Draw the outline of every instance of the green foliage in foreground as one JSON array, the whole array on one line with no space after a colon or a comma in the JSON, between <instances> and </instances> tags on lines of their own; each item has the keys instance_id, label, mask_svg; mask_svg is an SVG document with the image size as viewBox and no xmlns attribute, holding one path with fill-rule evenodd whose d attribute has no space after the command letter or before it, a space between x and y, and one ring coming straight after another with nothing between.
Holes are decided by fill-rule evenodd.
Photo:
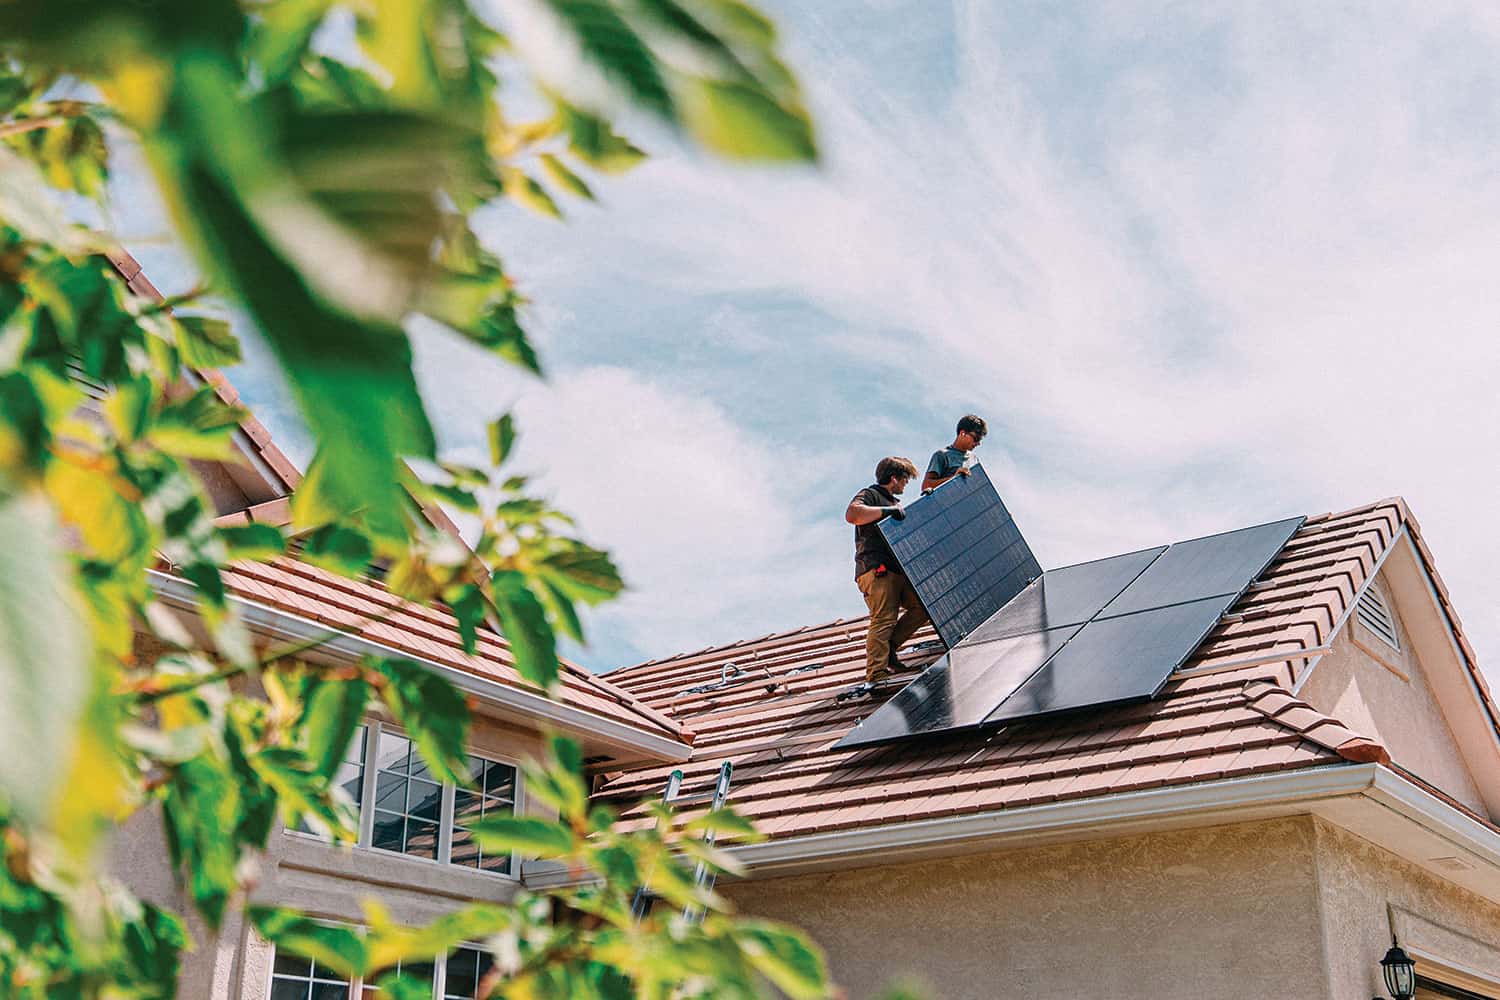
<instances>
[{"instance_id":1,"label":"green foliage in foreground","mask_svg":"<svg viewBox=\"0 0 1500 1000\"><path fill-rule=\"evenodd\" d=\"M469 712L459 691L410 661L309 662L306 648L264 648L239 619L222 575L231 561L281 558L294 538L305 560L354 577L379 564L393 593L450 607L470 650L486 628L506 635L520 674L546 691L556 685L558 636L583 639L578 607L610 599L623 585L608 555L578 540L569 521L502 469L517 436L508 416L489 428L492 468L439 464L403 328L420 315L538 375L542 367L522 325L524 300L498 254L475 237L471 214L501 198L553 215L644 155L614 129L610 115L631 107L724 156L811 160L813 133L769 21L740 0L514 0L492 22L461 0L12 0L0 12L0 997L171 997L188 942L186 915L144 904L98 869L103 835L145 809L159 813L172 865L197 916L212 930L244 902L255 859L279 823L303 824L338 841L354 839L354 810L333 778L361 716L376 706L409 734L433 773L463 784ZM254 923L281 946L375 981L399 959L432 957L459 940L483 940L498 962L485 987L493 996L692 996L823 995L828 987L818 953L794 930L728 916L720 899L693 888L687 864L730 870L729 857L701 845L702 823L625 836L588 803L576 746L556 740L551 759L531 768L530 794L560 815L482 821L474 835L485 848L557 859L578 871L580 887L501 906L470 906L426 928L395 927L373 903L360 930L325 928L294 912L253 910ZM293 526L218 525L200 477L204 462L228 459L241 415L189 372L239 361L239 341L215 312L227 303L249 317L273 349L319 448L293 504ZM123 137L144 150L152 179L215 294L161 302L133 293L110 263L111 236L75 223L87 202L106 209L112 146ZM432 526L421 505L461 510L482 528L472 551ZM196 588L193 622L168 609L157 592L161 571ZM524 121L505 114L500 80L531 90L542 110ZM634 925L627 906L639 884L663 897L662 914ZM701 924L667 916L689 904L707 912ZM749 832L726 814L725 835Z\"/></svg>"}]
</instances>

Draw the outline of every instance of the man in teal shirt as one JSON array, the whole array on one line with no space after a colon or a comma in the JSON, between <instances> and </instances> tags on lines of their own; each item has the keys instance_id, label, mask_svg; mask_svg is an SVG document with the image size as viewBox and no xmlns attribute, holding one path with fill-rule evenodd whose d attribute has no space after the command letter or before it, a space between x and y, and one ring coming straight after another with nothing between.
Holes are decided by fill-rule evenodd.
<instances>
[{"instance_id":1,"label":"man in teal shirt","mask_svg":"<svg viewBox=\"0 0 1500 1000\"><path fill-rule=\"evenodd\" d=\"M972 453L979 445L987 433L987 425L981 417L969 413L958 421L955 440L951 445L934 453L925 474L921 488L924 493L936 488L956 475L969 476L969 468L975 461Z\"/></svg>"}]
</instances>

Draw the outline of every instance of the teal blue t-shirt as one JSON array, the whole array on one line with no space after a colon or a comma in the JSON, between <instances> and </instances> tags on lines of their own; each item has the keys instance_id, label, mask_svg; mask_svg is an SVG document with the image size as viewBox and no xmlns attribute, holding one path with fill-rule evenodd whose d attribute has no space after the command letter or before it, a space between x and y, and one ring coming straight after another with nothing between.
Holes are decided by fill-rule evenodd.
<instances>
[{"instance_id":1,"label":"teal blue t-shirt","mask_svg":"<svg viewBox=\"0 0 1500 1000\"><path fill-rule=\"evenodd\" d=\"M929 463L927 470L928 474L938 479L946 479L955 474L959 468L969 468L973 463L972 453L963 451L952 446L948 446L934 453Z\"/></svg>"}]
</instances>

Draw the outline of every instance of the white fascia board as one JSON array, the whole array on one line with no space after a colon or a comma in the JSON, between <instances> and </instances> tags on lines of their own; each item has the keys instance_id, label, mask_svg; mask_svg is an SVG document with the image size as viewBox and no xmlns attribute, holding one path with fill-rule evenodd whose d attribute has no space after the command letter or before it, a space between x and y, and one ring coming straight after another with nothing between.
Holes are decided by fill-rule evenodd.
<instances>
[{"instance_id":1,"label":"white fascia board","mask_svg":"<svg viewBox=\"0 0 1500 1000\"><path fill-rule=\"evenodd\" d=\"M612 748L629 751L664 763L688 760L693 750L689 745L660 736L564 704L534 692L512 687L399 649L339 631L334 627L305 619L231 594L228 600L237 607L244 621L252 630L271 637L300 643L322 638L316 650L345 662L355 662L366 656L398 658L420 663L478 700L513 717L534 724L550 724L574 733L586 735ZM157 595L167 603L194 612L200 602L193 584L153 569L147 572Z\"/></svg>"},{"instance_id":2,"label":"white fascia board","mask_svg":"<svg viewBox=\"0 0 1500 1000\"><path fill-rule=\"evenodd\" d=\"M1471 854L1500 871L1500 832L1424 789L1416 783L1383 766L1377 772L1368 797L1418 824L1453 845Z\"/></svg>"},{"instance_id":3,"label":"white fascia board","mask_svg":"<svg viewBox=\"0 0 1500 1000\"><path fill-rule=\"evenodd\" d=\"M960 849L979 849L1013 840L1072 834L1094 836L1191 818L1195 823L1221 817L1227 821L1247 812L1274 807L1272 813L1306 811L1309 800L1361 794L1373 786L1377 764L1335 764L1289 772L1213 781L951 817L910 821L857 830L807 835L728 849L749 869L749 877L853 862L870 864L887 857L937 855Z\"/></svg>"}]
</instances>

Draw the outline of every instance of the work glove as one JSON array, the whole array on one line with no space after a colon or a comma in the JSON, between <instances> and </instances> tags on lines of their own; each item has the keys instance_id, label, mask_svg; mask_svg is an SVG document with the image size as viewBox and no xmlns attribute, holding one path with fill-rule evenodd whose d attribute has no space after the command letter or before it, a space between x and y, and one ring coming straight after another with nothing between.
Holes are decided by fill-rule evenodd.
<instances>
[{"instance_id":1,"label":"work glove","mask_svg":"<svg viewBox=\"0 0 1500 1000\"><path fill-rule=\"evenodd\" d=\"M889 516L897 520L904 520L906 513L902 505L898 504L880 508Z\"/></svg>"}]
</instances>

